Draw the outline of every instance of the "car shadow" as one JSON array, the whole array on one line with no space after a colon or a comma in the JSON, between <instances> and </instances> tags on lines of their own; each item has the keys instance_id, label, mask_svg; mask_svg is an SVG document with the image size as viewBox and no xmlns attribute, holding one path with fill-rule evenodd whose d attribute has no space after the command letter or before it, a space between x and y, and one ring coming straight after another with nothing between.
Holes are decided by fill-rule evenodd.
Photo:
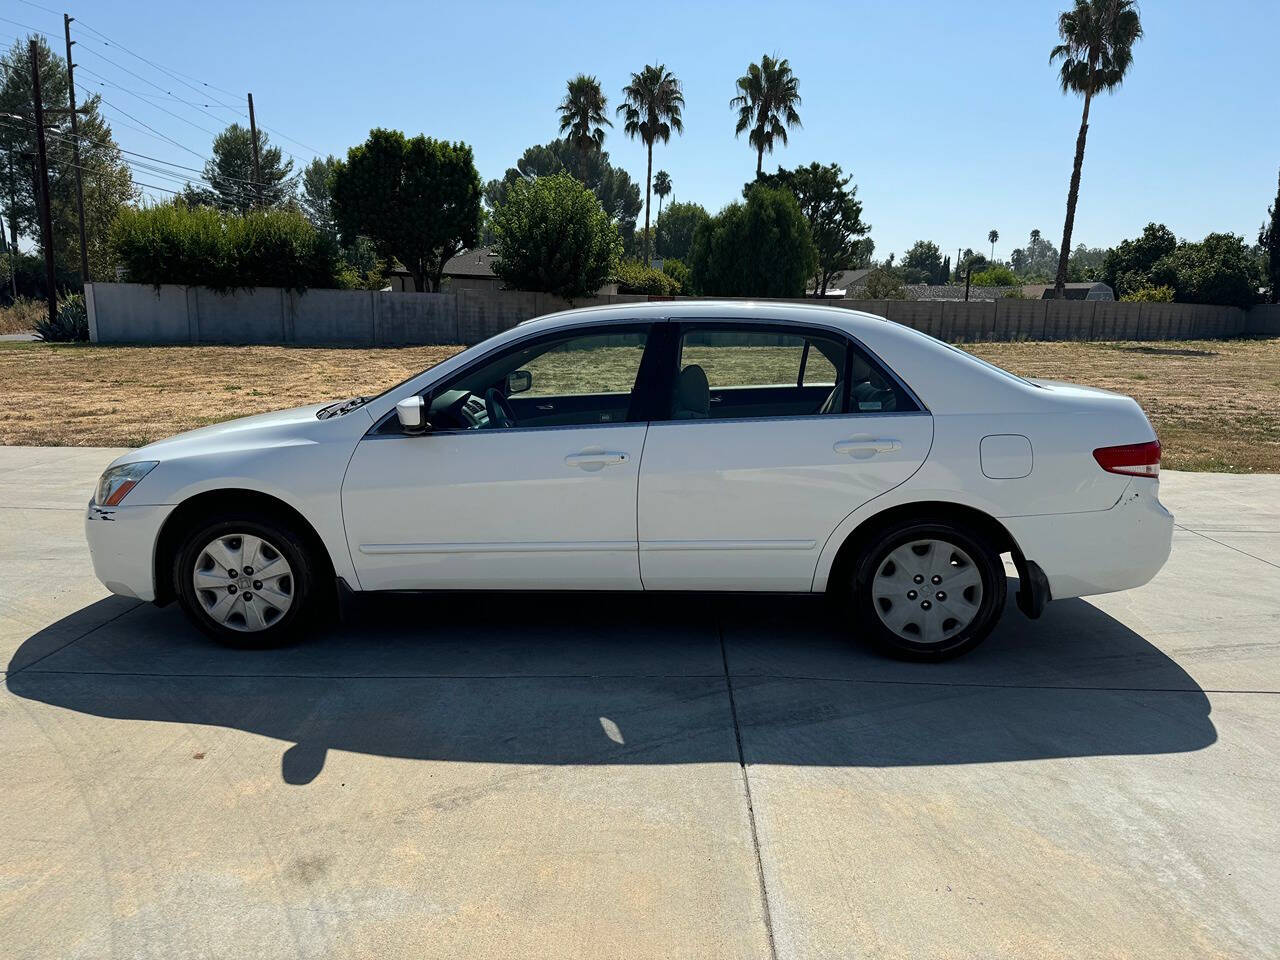
<instances>
[{"instance_id":1,"label":"car shadow","mask_svg":"<svg viewBox=\"0 0 1280 960\"><path fill-rule=\"evenodd\" d=\"M1201 749L1217 739L1206 694L1177 663L1137 633L1084 600L1055 601L1035 624L1011 608L988 641L964 658L936 665L888 660L851 637L838 609L813 598L517 594L389 597L362 604L354 625L323 627L298 645L259 652L222 648L195 631L178 611L109 597L72 614L25 640L8 664L7 686L17 696L98 717L233 728L285 741L280 773L286 783L307 784L321 774L330 749L412 759L514 764L671 764L717 762L872 767L1002 762L1058 757L1168 753Z\"/></svg>"}]
</instances>

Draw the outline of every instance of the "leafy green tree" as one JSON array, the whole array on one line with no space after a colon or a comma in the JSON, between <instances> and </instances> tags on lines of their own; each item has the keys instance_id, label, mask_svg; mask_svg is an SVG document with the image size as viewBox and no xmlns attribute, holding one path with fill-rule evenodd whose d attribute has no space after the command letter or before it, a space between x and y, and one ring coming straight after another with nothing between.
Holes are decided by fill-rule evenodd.
<instances>
[{"instance_id":1,"label":"leafy green tree","mask_svg":"<svg viewBox=\"0 0 1280 960\"><path fill-rule=\"evenodd\" d=\"M761 177L764 152L772 153L776 140L786 147L788 140L787 128L803 126L796 108L802 103L798 90L798 81L786 60L763 55L759 64L750 63L747 72L736 81L737 95L730 100L730 107L738 111L735 137L748 130L748 142L757 152L756 177Z\"/></svg>"},{"instance_id":2,"label":"leafy green tree","mask_svg":"<svg viewBox=\"0 0 1280 960\"><path fill-rule=\"evenodd\" d=\"M439 291L444 265L450 258L478 243L481 214L481 185L470 146L419 136L408 138L398 130L374 129L365 143L349 149L348 156L333 171L331 182L333 212L345 244L362 235L372 240L380 257L398 259L412 275L416 291Z\"/></svg>"},{"instance_id":3,"label":"leafy green tree","mask_svg":"<svg viewBox=\"0 0 1280 960\"><path fill-rule=\"evenodd\" d=\"M1276 199L1268 209L1268 218L1260 230L1258 239L1266 259L1265 271L1269 285L1269 303L1280 303L1280 176L1278 176L1277 193Z\"/></svg>"},{"instance_id":4,"label":"leafy green tree","mask_svg":"<svg viewBox=\"0 0 1280 960\"><path fill-rule=\"evenodd\" d=\"M1111 286L1117 299L1144 287L1153 286L1152 277L1156 264L1173 252L1177 246L1177 238L1165 225L1152 222L1145 227L1140 237L1132 240L1124 240L1105 255L1102 275L1105 282Z\"/></svg>"},{"instance_id":5,"label":"leafy green tree","mask_svg":"<svg viewBox=\"0 0 1280 960\"><path fill-rule=\"evenodd\" d=\"M1132 62L1133 46L1142 35L1139 14L1133 0L1075 0L1074 8L1059 15L1058 30L1062 42L1051 50L1050 62L1061 61L1059 77L1063 93L1074 92L1083 96L1083 113L1077 139L1061 247L1055 282L1055 297L1062 299L1067 276L1069 256L1092 98L1095 94L1114 91L1121 83Z\"/></svg>"},{"instance_id":6,"label":"leafy green tree","mask_svg":"<svg viewBox=\"0 0 1280 960\"><path fill-rule=\"evenodd\" d=\"M503 203L511 186L517 182L566 171L592 190L624 239L631 238L641 206L639 186L633 182L626 171L612 166L607 151L597 150L584 155L575 150L569 140L557 139L548 144L528 147L514 166L508 169L501 180L489 180L484 189L485 204L491 212Z\"/></svg>"},{"instance_id":7,"label":"leafy green tree","mask_svg":"<svg viewBox=\"0 0 1280 960\"><path fill-rule=\"evenodd\" d=\"M1257 292L1261 279L1258 261L1242 237L1229 233L1210 233L1199 243L1179 243L1174 250L1156 263L1151 272L1151 283L1142 286L1172 286L1177 302L1248 307L1258 302Z\"/></svg>"},{"instance_id":8,"label":"leafy green tree","mask_svg":"<svg viewBox=\"0 0 1280 960\"><path fill-rule=\"evenodd\" d=\"M663 260L662 271L674 281L676 294L687 293L691 289L689 269L683 261L675 258L668 257Z\"/></svg>"},{"instance_id":9,"label":"leafy green tree","mask_svg":"<svg viewBox=\"0 0 1280 960\"><path fill-rule=\"evenodd\" d=\"M672 206L665 211L658 224L656 242L656 248L661 250L666 257L687 261L698 226L710 219L710 215L704 207L694 202L673 202Z\"/></svg>"},{"instance_id":10,"label":"leafy green tree","mask_svg":"<svg viewBox=\"0 0 1280 960\"><path fill-rule=\"evenodd\" d=\"M822 165L815 163L792 170L780 168L776 174L762 175L755 182L770 187L787 189L794 194L808 222L817 257L817 265L813 280L813 293L824 296L831 280L836 274L863 265L871 253L862 239L870 232L870 226L861 221L862 205L856 196L857 188L852 182L852 176L843 176L839 164ZM749 192L753 184L744 186L744 196Z\"/></svg>"},{"instance_id":11,"label":"leafy green tree","mask_svg":"<svg viewBox=\"0 0 1280 960\"><path fill-rule=\"evenodd\" d=\"M653 191L659 198L659 203L658 224L661 224L663 202L666 196L672 192L672 182L669 174L664 170L660 170L654 175L653 187ZM655 245L655 255L659 251Z\"/></svg>"},{"instance_id":12,"label":"leafy green tree","mask_svg":"<svg viewBox=\"0 0 1280 960\"><path fill-rule=\"evenodd\" d=\"M13 246L21 235L40 241L32 162L37 150L32 112L30 42L22 39L0 56L0 112L21 118L0 120L0 204ZM115 267L108 236L110 225L121 208L138 200L139 194L111 130L100 111L100 97L92 94L77 105L88 258L91 276L101 279L111 275ZM58 286L78 284L81 280L77 205L69 115L64 111L46 113L46 142L50 182L50 209ZM51 110L65 108L68 102L65 60L52 51L42 38L36 37L38 66L44 102Z\"/></svg>"},{"instance_id":13,"label":"leafy green tree","mask_svg":"<svg viewBox=\"0 0 1280 960\"><path fill-rule=\"evenodd\" d=\"M1057 249L1048 241L1043 238L1040 229L1033 229L1026 247L1013 250L1010 257L1010 264L1013 269L1024 281L1039 280L1046 282L1051 280L1059 257ZM957 280L962 279L963 271L961 263L957 263Z\"/></svg>"},{"instance_id":14,"label":"leafy green tree","mask_svg":"<svg viewBox=\"0 0 1280 960\"><path fill-rule=\"evenodd\" d=\"M593 294L617 272L622 245L617 230L593 193L570 175L562 172L530 181L521 180L511 186L502 205L495 210L492 218L495 237L493 270L509 287L550 293L569 299Z\"/></svg>"},{"instance_id":15,"label":"leafy green tree","mask_svg":"<svg viewBox=\"0 0 1280 960\"><path fill-rule=\"evenodd\" d=\"M281 148L270 146L268 134L260 128L257 132L259 151L259 179L254 181L253 140L249 129L234 122L214 138L212 146L212 158L205 162L202 176L208 187L187 186L183 195L188 203L215 206L220 209L243 213L256 206L275 208L287 206L294 202L298 178L293 172L293 160L285 160Z\"/></svg>"},{"instance_id":16,"label":"leafy green tree","mask_svg":"<svg viewBox=\"0 0 1280 960\"><path fill-rule=\"evenodd\" d=\"M745 203L733 203L697 228L689 261L693 288L703 296L799 297L804 294L807 282L815 270L817 257L809 232L808 223L795 197L789 191L758 185L749 190Z\"/></svg>"},{"instance_id":17,"label":"leafy green tree","mask_svg":"<svg viewBox=\"0 0 1280 960\"><path fill-rule=\"evenodd\" d=\"M1126 294L1118 299L1124 302L1173 302L1175 298L1175 292L1173 288L1168 286L1146 286Z\"/></svg>"},{"instance_id":18,"label":"leafy green tree","mask_svg":"<svg viewBox=\"0 0 1280 960\"><path fill-rule=\"evenodd\" d=\"M876 267L865 277L863 294L866 299L885 299L904 300L908 298L901 273L890 265Z\"/></svg>"},{"instance_id":19,"label":"leafy green tree","mask_svg":"<svg viewBox=\"0 0 1280 960\"><path fill-rule=\"evenodd\" d=\"M971 275L972 285L984 287L1009 287L1021 285L1016 274L1008 267L1002 264L991 264L981 271L975 272Z\"/></svg>"},{"instance_id":20,"label":"leafy green tree","mask_svg":"<svg viewBox=\"0 0 1280 960\"><path fill-rule=\"evenodd\" d=\"M943 275L943 259L938 245L930 241L921 240L913 244L904 255L900 263L901 269L915 273L919 278L908 276L908 282L917 282L940 283L945 282Z\"/></svg>"},{"instance_id":21,"label":"leafy green tree","mask_svg":"<svg viewBox=\"0 0 1280 960\"><path fill-rule=\"evenodd\" d=\"M993 229L989 231L988 240L991 245L991 260L994 261L994 247L999 239L999 234L998 230Z\"/></svg>"},{"instance_id":22,"label":"leafy green tree","mask_svg":"<svg viewBox=\"0 0 1280 960\"><path fill-rule=\"evenodd\" d=\"M582 157L581 169L585 169L587 155L601 150L605 137L604 126L613 126L605 113L607 101L597 77L580 74L568 82L566 95L558 108L560 124L559 131Z\"/></svg>"},{"instance_id":23,"label":"leafy green tree","mask_svg":"<svg viewBox=\"0 0 1280 960\"><path fill-rule=\"evenodd\" d=\"M1108 248L1090 247L1080 242L1071 253L1068 271L1068 281L1073 283L1086 282L1100 282L1103 278L1106 257L1109 252Z\"/></svg>"},{"instance_id":24,"label":"leafy green tree","mask_svg":"<svg viewBox=\"0 0 1280 960\"><path fill-rule=\"evenodd\" d=\"M949 283L952 275L951 266L951 259L948 254L944 259L942 273L943 283Z\"/></svg>"},{"instance_id":25,"label":"leafy green tree","mask_svg":"<svg viewBox=\"0 0 1280 960\"><path fill-rule=\"evenodd\" d=\"M322 232L330 236L337 236L337 225L333 215L331 181L333 173L340 163L337 157L329 155L323 158L316 157L304 169L301 177L300 206L307 218Z\"/></svg>"},{"instance_id":26,"label":"leafy green tree","mask_svg":"<svg viewBox=\"0 0 1280 960\"><path fill-rule=\"evenodd\" d=\"M679 80L661 64L645 66L641 72L632 74L631 82L623 89L624 102L617 108L617 113L624 117L624 131L632 138L639 137L647 148L644 263L650 263L648 237L650 225L653 144L659 140L667 144L673 130L678 134L683 132L682 112L684 101Z\"/></svg>"}]
</instances>

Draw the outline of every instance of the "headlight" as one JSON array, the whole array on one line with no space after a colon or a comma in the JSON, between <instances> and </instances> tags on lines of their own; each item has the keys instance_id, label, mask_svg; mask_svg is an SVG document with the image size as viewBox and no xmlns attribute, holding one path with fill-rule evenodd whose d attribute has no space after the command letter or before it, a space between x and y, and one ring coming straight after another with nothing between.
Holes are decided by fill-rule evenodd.
<instances>
[{"instance_id":1,"label":"headlight","mask_svg":"<svg viewBox=\"0 0 1280 960\"><path fill-rule=\"evenodd\" d=\"M93 501L99 506L112 507L119 505L136 484L148 474L158 463L154 461L142 461L112 467L103 473L99 480Z\"/></svg>"}]
</instances>

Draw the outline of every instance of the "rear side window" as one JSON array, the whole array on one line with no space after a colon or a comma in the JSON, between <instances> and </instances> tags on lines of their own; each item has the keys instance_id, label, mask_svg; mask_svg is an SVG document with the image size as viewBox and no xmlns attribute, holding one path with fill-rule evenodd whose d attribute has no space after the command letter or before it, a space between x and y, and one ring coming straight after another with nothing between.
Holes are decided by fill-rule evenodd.
<instances>
[{"instance_id":1,"label":"rear side window","mask_svg":"<svg viewBox=\"0 0 1280 960\"><path fill-rule=\"evenodd\" d=\"M678 346L678 365L670 408L671 419L735 419L916 411L917 407L893 378L846 339L826 331L765 328L719 324L713 327L686 329Z\"/></svg>"}]
</instances>

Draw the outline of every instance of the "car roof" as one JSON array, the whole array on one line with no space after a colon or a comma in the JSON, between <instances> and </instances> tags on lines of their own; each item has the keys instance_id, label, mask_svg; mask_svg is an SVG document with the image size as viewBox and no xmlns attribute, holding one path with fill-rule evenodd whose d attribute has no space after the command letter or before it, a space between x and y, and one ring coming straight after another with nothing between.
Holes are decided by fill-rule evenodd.
<instances>
[{"instance_id":1,"label":"car roof","mask_svg":"<svg viewBox=\"0 0 1280 960\"><path fill-rule=\"evenodd\" d=\"M518 327L534 326L551 328L584 321L603 322L618 322L630 320L693 319L712 321L759 320L797 324L823 322L837 325L853 331L868 324L889 324L884 317L860 311L814 303L737 300L698 300L635 301L570 309L523 321Z\"/></svg>"}]
</instances>

